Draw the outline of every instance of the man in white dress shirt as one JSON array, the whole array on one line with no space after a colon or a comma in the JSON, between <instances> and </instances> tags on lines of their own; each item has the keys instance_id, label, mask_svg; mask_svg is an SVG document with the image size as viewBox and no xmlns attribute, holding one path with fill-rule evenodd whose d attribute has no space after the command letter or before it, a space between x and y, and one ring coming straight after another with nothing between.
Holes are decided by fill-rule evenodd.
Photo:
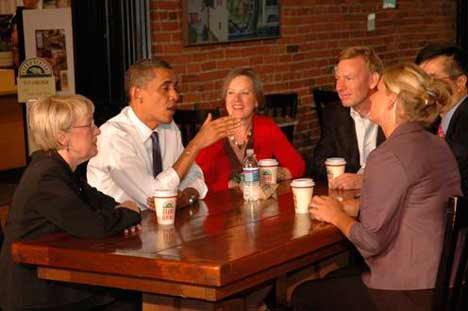
<instances>
[{"instance_id":1,"label":"man in white dress shirt","mask_svg":"<svg viewBox=\"0 0 468 311\"><path fill-rule=\"evenodd\" d=\"M340 54L338 63L335 68L336 90L341 101L341 105L334 105L324 110L323 118L324 122L321 132L321 137L314 151L313 166L314 177L326 179L325 160L330 157L340 157L346 160L346 173L334 179L329 186L330 188L343 189L361 189L364 168L368 155L380 143L384 140L384 136L379 127L367 118L370 108L370 102L369 98L373 93L379 81L383 68L382 62L373 49L363 46L355 46L344 49Z\"/></svg>"},{"instance_id":2,"label":"man in white dress shirt","mask_svg":"<svg viewBox=\"0 0 468 311\"><path fill-rule=\"evenodd\" d=\"M126 73L125 85L129 100L129 106L125 107L119 114L109 120L100 127L101 133L98 139L98 155L89 161L87 171L88 182L99 190L118 201L133 200L137 202L142 210L147 208L155 189L179 189L178 206L184 206L206 196L208 190L201 169L193 162L199 150L230 134L232 130L239 125L239 121L229 117L212 120L209 115L198 133L185 148L182 144L180 132L173 119L179 97L177 89L177 78L170 65L166 61L155 59L144 59L131 66Z\"/></svg>"}]
</instances>

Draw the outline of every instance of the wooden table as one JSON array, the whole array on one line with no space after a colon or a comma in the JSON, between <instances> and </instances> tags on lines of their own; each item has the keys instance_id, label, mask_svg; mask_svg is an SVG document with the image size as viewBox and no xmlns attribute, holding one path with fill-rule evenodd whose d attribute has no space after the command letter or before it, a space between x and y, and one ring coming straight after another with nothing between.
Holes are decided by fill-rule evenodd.
<instances>
[{"instance_id":1,"label":"wooden table","mask_svg":"<svg viewBox=\"0 0 468 311\"><path fill-rule=\"evenodd\" d=\"M174 226L158 226L155 216L151 211L144 212L141 232L127 236L123 234L100 240L89 240L74 238L66 234L55 234L33 241L15 242L12 247L13 259L18 262L37 265L39 278L68 282L89 284L137 290L143 293L143 310L161 310L176 309L198 301L198 308L216 310L222 305L223 310L239 310L239 305L222 304L231 296L270 280L283 280L287 273L347 250L349 245L335 227L313 220L307 215L295 215L289 185L280 185L277 199L262 200L256 205L244 203L240 192L230 191L211 194L197 206L179 210ZM316 192L323 193L325 189L316 186Z\"/></svg>"}]
</instances>

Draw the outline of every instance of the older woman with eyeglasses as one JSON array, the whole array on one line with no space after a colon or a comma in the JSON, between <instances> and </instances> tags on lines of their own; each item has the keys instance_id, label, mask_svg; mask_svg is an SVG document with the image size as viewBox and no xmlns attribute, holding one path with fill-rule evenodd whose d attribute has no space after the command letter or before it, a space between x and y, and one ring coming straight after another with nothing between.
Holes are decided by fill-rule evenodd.
<instances>
[{"instance_id":1,"label":"older woman with eyeglasses","mask_svg":"<svg viewBox=\"0 0 468 311\"><path fill-rule=\"evenodd\" d=\"M313 217L335 225L354 245L364 258L370 270L354 275L338 273L325 280L304 283L296 290L293 298L295 310L407 310L430 311L434 287L442 248L444 229L444 213L449 197L461 194L460 177L454 156L444 141L425 130L423 126L432 123L440 111L448 104L450 91L445 83L429 76L415 64L402 64L385 69L376 91L371 97L370 119L381 127L387 140L372 152L367 161L360 202L345 204L331 197L317 196L313 198L310 211ZM358 215L358 219L351 217L348 213ZM340 297L334 300L330 297Z\"/></svg>"},{"instance_id":2,"label":"older woman with eyeglasses","mask_svg":"<svg viewBox=\"0 0 468 311\"><path fill-rule=\"evenodd\" d=\"M76 167L97 154L96 139L100 132L94 124L93 117L94 107L91 101L81 95L57 96L39 99L29 105L29 128L34 142L41 149L33 154L31 162L25 171L16 190L9 213L0 258L0 274L2 278L0 285L0 305L3 310L43 309L64 310L88 310L97 306L108 305L120 306L125 310L131 310L138 305L138 296L134 297L126 293L100 289L99 293L92 287L67 285L62 283L43 280L38 278L36 268L26 265L14 263L11 257L11 243L18 239L31 239L56 232L65 232L81 238L98 238L124 232L131 232L139 229L140 213L137 205L133 202L118 203L90 186L75 175Z\"/></svg>"},{"instance_id":3,"label":"older woman with eyeglasses","mask_svg":"<svg viewBox=\"0 0 468 311\"><path fill-rule=\"evenodd\" d=\"M305 162L271 118L264 116L260 116L255 113L257 108L262 105L264 100L262 83L255 72L249 68L239 68L230 71L224 80L222 93L227 113L241 121L241 126L236 129L234 135L219 141L201 151L196 160L197 164L202 168L209 191L217 191L235 187L238 185L243 160L247 149L254 149L257 160L269 158L275 158L279 163L278 180L284 180L302 176L305 170Z\"/></svg>"}]
</instances>

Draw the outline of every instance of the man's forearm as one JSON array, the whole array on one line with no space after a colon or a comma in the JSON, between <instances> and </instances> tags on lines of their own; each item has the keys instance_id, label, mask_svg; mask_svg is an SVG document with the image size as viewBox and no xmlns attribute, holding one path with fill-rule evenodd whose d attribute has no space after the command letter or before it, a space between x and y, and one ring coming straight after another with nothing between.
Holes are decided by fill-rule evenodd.
<instances>
[{"instance_id":1,"label":"man's forearm","mask_svg":"<svg viewBox=\"0 0 468 311\"><path fill-rule=\"evenodd\" d=\"M181 180L183 180L190 168L193 164L200 150L200 149L197 144L192 141L191 141L184 150L179 157L175 163L174 162L173 168L176 172Z\"/></svg>"}]
</instances>

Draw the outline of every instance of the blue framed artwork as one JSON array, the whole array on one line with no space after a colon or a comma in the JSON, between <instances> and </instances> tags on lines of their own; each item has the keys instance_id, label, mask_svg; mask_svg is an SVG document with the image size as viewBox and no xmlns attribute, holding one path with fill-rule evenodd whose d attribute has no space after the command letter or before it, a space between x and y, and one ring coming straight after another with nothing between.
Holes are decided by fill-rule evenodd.
<instances>
[{"instance_id":1,"label":"blue framed artwork","mask_svg":"<svg viewBox=\"0 0 468 311\"><path fill-rule=\"evenodd\" d=\"M260 39L273 38L278 38L280 35L280 7L279 0L184 0L184 37L186 45L194 45L218 43Z\"/></svg>"},{"instance_id":2,"label":"blue framed artwork","mask_svg":"<svg viewBox=\"0 0 468 311\"><path fill-rule=\"evenodd\" d=\"M396 8L396 0L383 0L383 6L384 10L386 8Z\"/></svg>"}]
</instances>

